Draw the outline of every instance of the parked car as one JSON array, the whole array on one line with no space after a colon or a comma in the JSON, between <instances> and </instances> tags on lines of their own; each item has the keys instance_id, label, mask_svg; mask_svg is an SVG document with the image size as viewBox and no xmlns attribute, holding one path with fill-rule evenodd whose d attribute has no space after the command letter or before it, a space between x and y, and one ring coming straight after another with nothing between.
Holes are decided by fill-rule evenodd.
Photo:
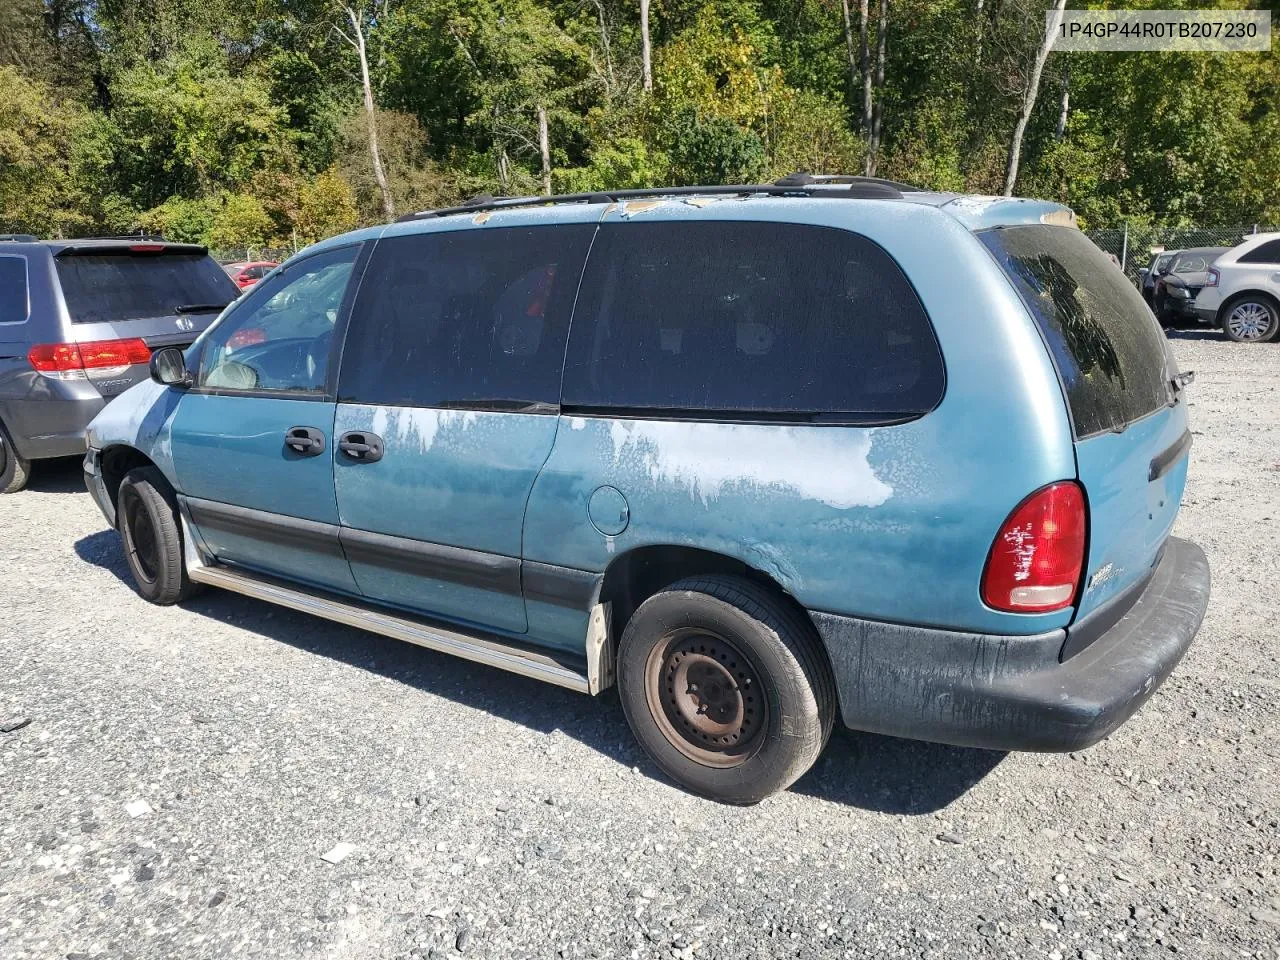
<instances>
[{"instance_id":1,"label":"parked car","mask_svg":"<svg viewBox=\"0 0 1280 960\"><path fill-rule=\"evenodd\" d=\"M1194 301L1193 310L1200 320L1220 328L1230 340L1237 342L1265 342L1280 339L1280 232L1254 235L1220 257L1208 272L1205 284Z\"/></svg>"},{"instance_id":2,"label":"parked car","mask_svg":"<svg viewBox=\"0 0 1280 960\"><path fill-rule=\"evenodd\" d=\"M250 288L257 283L279 264L273 261L258 261L254 262L238 262L226 264L222 267L231 278L242 291Z\"/></svg>"},{"instance_id":3,"label":"parked car","mask_svg":"<svg viewBox=\"0 0 1280 960\"><path fill-rule=\"evenodd\" d=\"M1141 293L1148 305L1153 305L1153 297L1156 281L1167 272L1169 264L1180 251L1172 250L1153 255L1147 267L1139 269Z\"/></svg>"},{"instance_id":4,"label":"parked car","mask_svg":"<svg viewBox=\"0 0 1280 960\"><path fill-rule=\"evenodd\" d=\"M1224 247L1202 247L1182 250L1172 259L1165 274L1157 279L1153 296L1153 309L1162 326L1169 327L1184 321L1197 321L1189 306L1207 280L1209 268L1215 260L1230 248Z\"/></svg>"},{"instance_id":5,"label":"parked car","mask_svg":"<svg viewBox=\"0 0 1280 960\"><path fill-rule=\"evenodd\" d=\"M118 527L139 594L161 605L210 584L591 694L617 684L626 719L657 767L687 789L744 804L788 786L815 762L838 716L849 728L995 749L1078 750L1111 733L1153 693L1190 645L1208 602L1209 568L1199 547L1170 535L1184 487L1191 439L1182 386L1164 337L1136 291L1057 204L929 193L878 180L790 178L786 186L704 187L484 202L332 238L295 257L234 305L188 352L157 351L152 376L92 423L85 481L108 521Z\"/></svg>"},{"instance_id":6,"label":"parked car","mask_svg":"<svg viewBox=\"0 0 1280 960\"><path fill-rule=\"evenodd\" d=\"M152 349L189 345L237 294L237 289L203 247L152 241L105 239L45 241L25 240L0 242L0 493L17 491L26 484L32 460L84 453L84 428L108 401L146 377Z\"/></svg>"}]
</instances>

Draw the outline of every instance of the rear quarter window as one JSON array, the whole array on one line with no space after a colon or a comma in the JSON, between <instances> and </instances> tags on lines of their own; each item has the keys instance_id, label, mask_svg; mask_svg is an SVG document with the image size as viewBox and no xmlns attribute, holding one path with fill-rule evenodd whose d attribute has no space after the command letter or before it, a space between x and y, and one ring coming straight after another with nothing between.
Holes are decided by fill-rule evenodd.
<instances>
[{"instance_id":1,"label":"rear quarter window","mask_svg":"<svg viewBox=\"0 0 1280 960\"><path fill-rule=\"evenodd\" d=\"M1043 335L1063 384L1077 438L1122 428L1170 402L1165 337L1138 292L1100 250L1075 228L1027 225L991 229L978 234L1015 287Z\"/></svg>"},{"instance_id":2,"label":"rear quarter window","mask_svg":"<svg viewBox=\"0 0 1280 960\"><path fill-rule=\"evenodd\" d=\"M22 323L29 317L29 299L26 258L19 256L0 256L0 323Z\"/></svg>"},{"instance_id":3,"label":"rear quarter window","mask_svg":"<svg viewBox=\"0 0 1280 960\"><path fill-rule=\"evenodd\" d=\"M834 420L840 422L881 422L908 419L932 410L942 398L945 380L943 362L930 320L910 283L894 260L871 240L846 230L798 224L716 221L612 224L602 226L590 253L570 335L562 402L568 407L711 418Z\"/></svg>"},{"instance_id":4,"label":"rear quarter window","mask_svg":"<svg viewBox=\"0 0 1280 960\"><path fill-rule=\"evenodd\" d=\"M1280 264L1280 240L1271 240L1238 257L1238 262L1247 263Z\"/></svg>"},{"instance_id":5,"label":"rear quarter window","mask_svg":"<svg viewBox=\"0 0 1280 960\"><path fill-rule=\"evenodd\" d=\"M110 322L174 315L180 305L224 305L237 298L240 291L223 269L209 255L189 254L101 254L56 257L57 270L67 308L73 323Z\"/></svg>"}]
</instances>

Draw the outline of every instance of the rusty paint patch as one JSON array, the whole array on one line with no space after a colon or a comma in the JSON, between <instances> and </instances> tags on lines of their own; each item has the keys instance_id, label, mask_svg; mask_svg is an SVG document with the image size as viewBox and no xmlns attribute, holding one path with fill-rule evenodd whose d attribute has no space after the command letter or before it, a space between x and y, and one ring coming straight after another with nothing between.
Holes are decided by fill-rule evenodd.
<instances>
[{"instance_id":1,"label":"rusty paint patch","mask_svg":"<svg viewBox=\"0 0 1280 960\"><path fill-rule=\"evenodd\" d=\"M622 216L627 219L638 214L643 213L661 206L666 200L660 198L659 199L635 201L624 201L620 208Z\"/></svg>"},{"instance_id":2,"label":"rusty paint patch","mask_svg":"<svg viewBox=\"0 0 1280 960\"><path fill-rule=\"evenodd\" d=\"M494 212L495 211L483 211L476 214L473 218L473 223L478 224L482 224L488 221Z\"/></svg>"},{"instance_id":3,"label":"rusty paint patch","mask_svg":"<svg viewBox=\"0 0 1280 960\"><path fill-rule=\"evenodd\" d=\"M724 198L708 196L696 196L690 197L684 199L684 203L700 209L707 207Z\"/></svg>"}]
</instances>

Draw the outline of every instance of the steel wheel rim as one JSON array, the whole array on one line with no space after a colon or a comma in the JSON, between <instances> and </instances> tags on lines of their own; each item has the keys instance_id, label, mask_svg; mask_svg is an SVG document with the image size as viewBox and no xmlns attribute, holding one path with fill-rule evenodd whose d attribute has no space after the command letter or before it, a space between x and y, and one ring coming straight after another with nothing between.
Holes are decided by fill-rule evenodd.
<instances>
[{"instance_id":1,"label":"steel wheel rim","mask_svg":"<svg viewBox=\"0 0 1280 960\"><path fill-rule=\"evenodd\" d=\"M141 500L134 492L130 491L126 496L125 515L125 522L128 533L128 550L135 562L134 567L142 579L149 583L154 583L158 567L159 551L155 529L149 514Z\"/></svg>"},{"instance_id":2,"label":"steel wheel rim","mask_svg":"<svg viewBox=\"0 0 1280 960\"><path fill-rule=\"evenodd\" d=\"M768 701L757 669L735 644L723 637L702 629L683 629L666 634L650 651L645 670L646 699L652 715L667 741L687 758L705 766L725 768L741 765L758 751L769 722Z\"/></svg>"},{"instance_id":3,"label":"steel wheel rim","mask_svg":"<svg viewBox=\"0 0 1280 960\"><path fill-rule=\"evenodd\" d=\"M1242 340L1256 340L1262 338L1270 329L1272 318L1270 312L1264 305L1254 302L1246 302L1236 306L1227 318L1227 325L1232 334Z\"/></svg>"}]
</instances>

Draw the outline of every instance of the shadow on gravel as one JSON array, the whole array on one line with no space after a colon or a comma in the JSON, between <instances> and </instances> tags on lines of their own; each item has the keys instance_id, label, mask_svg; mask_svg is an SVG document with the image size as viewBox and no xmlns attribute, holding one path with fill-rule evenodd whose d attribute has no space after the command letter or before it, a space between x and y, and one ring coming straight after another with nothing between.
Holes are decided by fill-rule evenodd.
<instances>
[{"instance_id":1,"label":"shadow on gravel","mask_svg":"<svg viewBox=\"0 0 1280 960\"><path fill-rule=\"evenodd\" d=\"M1199 341L1214 341L1229 342L1221 330L1201 328L1197 329L1177 329L1169 328L1164 331L1169 339Z\"/></svg>"},{"instance_id":2,"label":"shadow on gravel","mask_svg":"<svg viewBox=\"0 0 1280 960\"><path fill-rule=\"evenodd\" d=\"M851 731L837 727L819 763L791 789L796 792L873 811L898 815L929 815L951 804L979 782L1004 759L1005 752L948 746Z\"/></svg>"},{"instance_id":3,"label":"shadow on gravel","mask_svg":"<svg viewBox=\"0 0 1280 960\"><path fill-rule=\"evenodd\" d=\"M82 465L83 457L75 458L68 457L36 461L32 463L27 490L42 493L80 493L88 496L84 481Z\"/></svg>"},{"instance_id":4,"label":"shadow on gravel","mask_svg":"<svg viewBox=\"0 0 1280 960\"><path fill-rule=\"evenodd\" d=\"M558 730L627 767L638 767L656 779L663 779L632 738L616 695L611 691L596 700L546 684L306 615L226 591L208 590L182 605L184 609L229 625L247 629L281 643L399 681L423 691L547 734ZM878 812L921 816L945 807L969 790L999 763L1004 753L951 747L846 731L838 727L818 764L791 789L798 793ZM107 570L132 588L132 582L116 531L105 529L76 541L74 548L80 559Z\"/></svg>"}]
</instances>

